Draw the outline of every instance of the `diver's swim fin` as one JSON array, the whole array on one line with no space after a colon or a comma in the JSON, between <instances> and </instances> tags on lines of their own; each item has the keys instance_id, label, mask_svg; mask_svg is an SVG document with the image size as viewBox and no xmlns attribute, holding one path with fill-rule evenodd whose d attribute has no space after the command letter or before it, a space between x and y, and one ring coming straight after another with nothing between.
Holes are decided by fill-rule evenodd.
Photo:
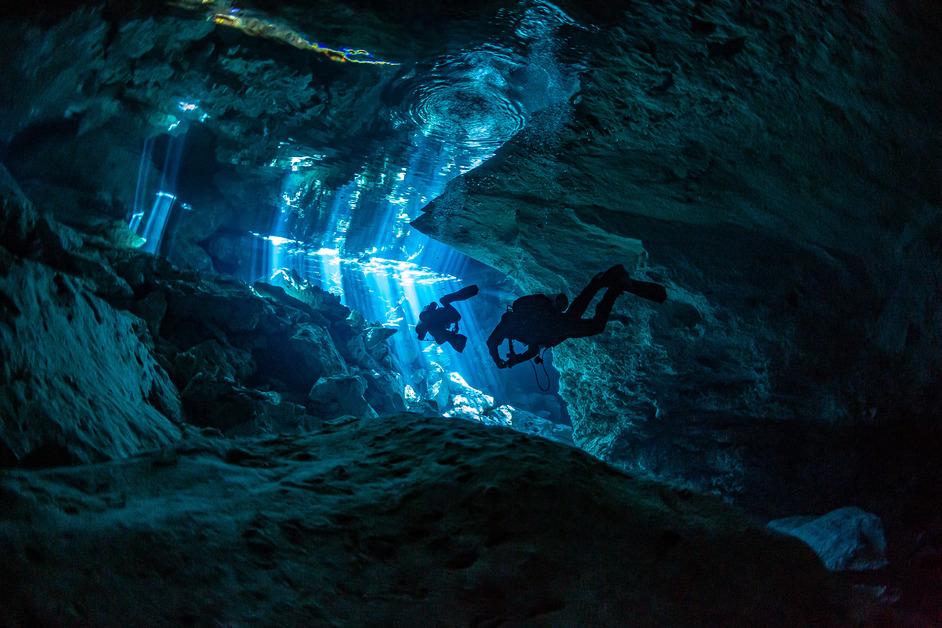
<instances>
[{"instance_id":1,"label":"diver's swim fin","mask_svg":"<svg viewBox=\"0 0 942 628\"><path fill-rule=\"evenodd\" d=\"M454 292L444 296L439 300L444 307L455 301L460 301L468 299L478 294L479 290L477 285L472 284L464 287Z\"/></svg>"},{"instance_id":2,"label":"diver's swim fin","mask_svg":"<svg viewBox=\"0 0 942 628\"><path fill-rule=\"evenodd\" d=\"M659 303L663 303L667 298L667 294L666 289L662 285L651 282L632 280L625 290L642 298Z\"/></svg>"}]
</instances>

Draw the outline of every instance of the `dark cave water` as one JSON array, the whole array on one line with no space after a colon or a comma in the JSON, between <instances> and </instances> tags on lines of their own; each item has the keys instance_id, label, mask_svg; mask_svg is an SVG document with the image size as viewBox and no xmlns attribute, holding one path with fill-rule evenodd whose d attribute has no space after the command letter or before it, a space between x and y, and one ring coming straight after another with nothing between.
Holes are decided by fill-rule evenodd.
<instances>
[{"instance_id":1,"label":"dark cave water","mask_svg":"<svg viewBox=\"0 0 942 628\"><path fill-rule=\"evenodd\" d=\"M249 260L240 276L246 281L269 280L283 272L338 295L344 304L398 331L389 341L395 366L403 376L406 398L429 398L430 381L442 376L485 393L488 405L509 404L558 422L569 423L565 405L558 393L559 378L548 352L544 366L498 371L486 351L485 340L514 295L512 282L500 273L413 229L410 224L453 178L482 164L538 114L544 133L562 121L570 96L577 90L574 68L562 67L557 59L559 26L576 24L550 2L523 4L520 13L502 13L496 22L507 40L461 49L424 66L404 67L384 89L384 99L391 103L390 118L399 135L392 141L383 138L360 147L329 147L332 155L363 164L353 179L338 187L324 181L333 164L325 151L282 141L282 153L269 167L284 170L281 194L267 232L253 232L242 240ZM154 141L145 142L134 212L129 225L143 238L146 251L169 253L167 243L161 249L161 237L189 206L181 202L175 209L175 182L188 127L206 120L195 102L180 101L178 119L170 123L159 182L153 194L146 194ZM470 338L464 353L416 339L414 327L423 306L473 282L482 290L472 301L456 304L462 314L461 331Z\"/></svg>"}]
</instances>

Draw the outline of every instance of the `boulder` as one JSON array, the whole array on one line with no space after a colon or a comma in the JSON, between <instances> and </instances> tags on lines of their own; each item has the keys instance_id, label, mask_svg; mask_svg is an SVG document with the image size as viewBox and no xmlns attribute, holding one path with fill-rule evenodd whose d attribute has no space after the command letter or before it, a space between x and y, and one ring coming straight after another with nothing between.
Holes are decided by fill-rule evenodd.
<instances>
[{"instance_id":1,"label":"boulder","mask_svg":"<svg viewBox=\"0 0 942 628\"><path fill-rule=\"evenodd\" d=\"M406 411L406 405L404 397L404 387L401 375L392 371L368 370L362 369L357 373L368 383L364 395L369 404L380 414L385 414Z\"/></svg>"},{"instance_id":2,"label":"boulder","mask_svg":"<svg viewBox=\"0 0 942 628\"><path fill-rule=\"evenodd\" d=\"M302 323L293 328L280 329L275 335L268 336L267 342L255 352L260 369L265 375L283 381L290 389L303 395L318 378L347 374L347 365L335 346L328 331L314 324Z\"/></svg>"},{"instance_id":3,"label":"boulder","mask_svg":"<svg viewBox=\"0 0 942 628\"><path fill-rule=\"evenodd\" d=\"M494 406L494 398L469 385L459 373L452 371L442 383L448 387L449 395L448 409L443 412L444 416L485 422L488 417L487 411Z\"/></svg>"},{"instance_id":4,"label":"boulder","mask_svg":"<svg viewBox=\"0 0 942 628\"><path fill-rule=\"evenodd\" d=\"M264 300L259 298L243 283L236 280L219 277L211 280L177 281L170 285L167 296L168 306L167 317L182 327L197 327L204 330L219 329L226 332L241 333L257 331L264 320L272 315L271 306Z\"/></svg>"},{"instance_id":5,"label":"boulder","mask_svg":"<svg viewBox=\"0 0 942 628\"><path fill-rule=\"evenodd\" d=\"M181 435L175 423L181 420L180 402L173 384L140 339L147 332L140 319L115 309L93 294L92 285L30 260L7 261L0 272L0 366L0 456L4 465L84 463L128 456L171 443Z\"/></svg>"},{"instance_id":6,"label":"boulder","mask_svg":"<svg viewBox=\"0 0 942 628\"><path fill-rule=\"evenodd\" d=\"M182 387L200 374L205 374L215 380L241 381L249 377L255 370L255 365L250 352L223 344L216 340L208 340L176 355L173 366L173 378Z\"/></svg>"},{"instance_id":7,"label":"boulder","mask_svg":"<svg viewBox=\"0 0 942 628\"><path fill-rule=\"evenodd\" d=\"M887 547L883 524L879 517L855 507L845 507L830 512L820 517L800 516L774 520L768 523L768 527L780 533L796 537L804 542L817 553L827 568L832 571L866 571L880 569L887 566L886 552Z\"/></svg>"},{"instance_id":8,"label":"boulder","mask_svg":"<svg viewBox=\"0 0 942 628\"><path fill-rule=\"evenodd\" d=\"M282 396L275 392L252 389L231 381L219 380L209 373L201 372L187 384L182 393L183 402L188 422L199 427L212 427L228 434L255 434L276 431L293 431L297 429L299 419L304 413L304 407L282 400Z\"/></svg>"},{"instance_id":9,"label":"boulder","mask_svg":"<svg viewBox=\"0 0 942 628\"><path fill-rule=\"evenodd\" d=\"M346 415L351 415L357 417L377 417L376 413L363 396L367 387L366 381L362 377L354 375L336 375L319 378L311 389L308 396L310 403L307 408L316 415L331 419Z\"/></svg>"},{"instance_id":10,"label":"boulder","mask_svg":"<svg viewBox=\"0 0 942 628\"><path fill-rule=\"evenodd\" d=\"M490 412L491 417L499 417L503 423L518 431L538 436L572 446L572 428L567 425L554 422L529 412L521 410L509 405L501 405Z\"/></svg>"},{"instance_id":11,"label":"boulder","mask_svg":"<svg viewBox=\"0 0 942 628\"><path fill-rule=\"evenodd\" d=\"M289 296L305 304L315 311L319 312L329 320L333 322L345 320L350 313L349 309L341 304L339 297L310 284L294 272L282 269L273 276L268 283L281 288Z\"/></svg>"}]
</instances>

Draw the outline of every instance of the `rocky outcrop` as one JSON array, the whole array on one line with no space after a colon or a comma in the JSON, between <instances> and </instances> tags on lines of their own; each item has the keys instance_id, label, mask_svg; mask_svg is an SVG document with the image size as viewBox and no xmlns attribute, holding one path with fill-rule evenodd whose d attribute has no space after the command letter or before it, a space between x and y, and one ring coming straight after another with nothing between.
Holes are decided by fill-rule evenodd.
<instances>
[{"instance_id":1,"label":"rocky outcrop","mask_svg":"<svg viewBox=\"0 0 942 628\"><path fill-rule=\"evenodd\" d=\"M773 435L797 420L832 426L930 422L942 409L937 383L942 363L930 347L940 339L938 282L939 153L921 138L938 136L938 84L928 85L929 55L914 40L938 52L937 19L926 3L906 2L893 9L857 10L843 3L818 2L811 14L794 7L716 1L690 9L684 2L636 2L584 9L600 28L586 35L592 54L565 123L547 135L538 125L518 135L485 164L455 180L413 225L512 276L522 291L578 291L594 273L618 261L630 265L638 276L668 285L669 302L657 307L627 295L621 298L605 335L560 344L554 355L578 444L603 458L641 471L665 467L683 460L731 456L730 467L761 459L749 444L757 430ZM722 448L701 449L700 437L712 428L722 433ZM696 486L734 496L734 489L696 479ZM742 466L740 475L769 474L768 468Z\"/></svg>"},{"instance_id":2,"label":"rocky outcrop","mask_svg":"<svg viewBox=\"0 0 942 628\"><path fill-rule=\"evenodd\" d=\"M853 622L844 592L833 583L812 552L799 541L764 531L714 500L631 478L576 450L505 430L440 418L409 415L380 420L331 422L304 436L235 440L195 438L150 456L88 468L6 473L0 478L0 544L8 577L0 593L0 623L7 625L121 625L194 623L308 625L442 624L447 625L619 625L629 616L635 625L847 625Z\"/></svg>"},{"instance_id":3,"label":"rocky outcrop","mask_svg":"<svg viewBox=\"0 0 942 628\"><path fill-rule=\"evenodd\" d=\"M366 390L366 383L362 377L346 375L322 377L316 381L309 394L309 399L318 405L319 409L331 418L338 418L345 416L375 418L376 414L364 398Z\"/></svg>"},{"instance_id":4,"label":"rocky outcrop","mask_svg":"<svg viewBox=\"0 0 942 628\"><path fill-rule=\"evenodd\" d=\"M294 293L309 295L303 301L288 295L282 287L263 284L249 286L234 279L179 271L160 259L125 250L109 254L117 273L131 284L135 296L115 303L145 318L156 339L154 350L163 360L181 392L190 423L243 432L249 423L266 432L293 429L317 418L334 418L334 414L307 397L312 385L320 379L341 376L360 377L368 387L371 412L387 413L404 409L404 404L383 343L373 343L372 352L351 350L371 337L372 327L353 315L333 297L311 286L293 286Z\"/></svg>"},{"instance_id":5,"label":"rocky outcrop","mask_svg":"<svg viewBox=\"0 0 942 628\"><path fill-rule=\"evenodd\" d=\"M321 378L352 376L363 382L364 414L397 412L405 408L397 377L391 372L384 334L354 315L332 296L302 284L291 287L304 301L290 296L280 287L259 284L256 290L234 279L181 271L160 258L116 245L115 241L73 231L38 213L3 170L0 221L0 301L3 316L0 328L0 386L5 392L0 398L0 461L4 466L18 464L50 465L87 462L132 455L167 444L179 438L182 423L241 434L295 431L335 415L307 397L310 387Z\"/></svg>"},{"instance_id":6,"label":"rocky outcrop","mask_svg":"<svg viewBox=\"0 0 942 628\"><path fill-rule=\"evenodd\" d=\"M883 525L879 517L855 507L844 507L818 517L801 516L775 520L768 523L769 528L802 540L817 553L826 567L833 571L865 571L879 569L887 566L886 552L887 546Z\"/></svg>"},{"instance_id":7,"label":"rocky outcrop","mask_svg":"<svg viewBox=\"0 0 942 628\"><path fill-rule=\"evenodd\" d=\"M434 364L419 381L424 385L424 390L416 391L410 386L406 386L405 399L410 411L422 413L435 413L450 418L463 419L488 425L506 427L522 432L569 445L573 444L571 427L514 407L508 404L498 404L492 396L468 384L459 372L447 372L440 365Z\"/></svg>"},{"instance_id":8,"label":"rocky outcrop","mask_svg":"<svg viewBox=\"0 0 942 628\"><path fill-rule=\"evenodd\" d=\"M0 276L0 292L4 324L0 329L0 390L0 447L4 464L78 463L131 455L166 444L179 437L180 404L175 388L141 341L138 319L115 310L94 294L86 283L29 260L6 262Z\"/></svg>"},{"instance_id":9,"label":"rocky outcrop","mask_svg":"<svg viewBox=\"0 0 942 628\"><path fill-rule=\"evenodd\" d=\"M138 318L114 309L96 293L104 282L81 278L59 269L79 265L85 259L74 254L74 234L57 230L54 224L36 214L23 196L7 184L0 212L0 366L0 465L43 465L93 462L132 455L170 443L180 437L181 408L178 392L145 345L146 329Z\"/></svg>"}]
</instances>

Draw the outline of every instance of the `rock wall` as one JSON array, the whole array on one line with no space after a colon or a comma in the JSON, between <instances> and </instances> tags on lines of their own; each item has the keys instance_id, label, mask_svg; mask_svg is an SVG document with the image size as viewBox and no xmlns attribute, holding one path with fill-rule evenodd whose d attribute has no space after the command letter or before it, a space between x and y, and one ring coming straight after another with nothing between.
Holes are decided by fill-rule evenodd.
<instances>
[{"instance_id":1,"label":"rock wall","mask_svg":"<svg viewBox=\"0 0 942 628\"><path fill-rule=\"evenodd\" d=\"M339 376L356 377L362 384L360 409L375 414L405 410L399 378L391 369L384 330L368 324L326 293L294 282L287 286L299 299L277 286L258 283L254 288L230 278L179 270L163 259L115 245L115 237L79 233L38 214L6 172L0 170L0 313L0 389L0 464L50 466L125 457L174 442L188 426L209 427L237 435L299 430L326 419L349 413L348 399L338 394L308 398L318 379Z\"/></svg>"},{"instance_id":2,"label":"rock wall","mask_svg":"<svg viewBox=\"0 0 942 628\"><path fill-rule=\"evenodd\" d=\"M180 402L173 384L142 342L145 331L137 318L116 310L96 294L97 283L62 270L72 258L78 237L38 216L3 170L0 214L0 312L0 365L0 465L27 464L39 465L87 462L131 455L168 444L179 438Z\"/></svg>"},{"instance_id":3,"label":"rock wall","mask_svg":"<svg viewBox=\"0 0 942 628\"><path fill-rule=\"evenodd\" d=\"M933 348L942 337L938 235L940 226L939 151L939 84L931 79L931 51L939 52L940 17L930 3L853 6L838 1L799 5L721 2L637 2L585 7L584 15L600 27L572 45L589 56L566 124L552 135L526 129L484 165L458 178L414 225L514 277L522 291L578 291L593 274L616 262L626 263L639 277L667 284L670 301L659 307L623 296L605 335L563 344L554 351L578 444L605 459L666 475L691 462L674 477L694 478L693 467L712 470L707 475L735 478L729 486L696 484L731 496L756 470L750 430L788 431L787 422L801 420L824 426L917 423L929 426L942 408L937 383L942 363ZM704 424L722 433L722 452L696 441Z\"/></svg>"}]
</instances>

